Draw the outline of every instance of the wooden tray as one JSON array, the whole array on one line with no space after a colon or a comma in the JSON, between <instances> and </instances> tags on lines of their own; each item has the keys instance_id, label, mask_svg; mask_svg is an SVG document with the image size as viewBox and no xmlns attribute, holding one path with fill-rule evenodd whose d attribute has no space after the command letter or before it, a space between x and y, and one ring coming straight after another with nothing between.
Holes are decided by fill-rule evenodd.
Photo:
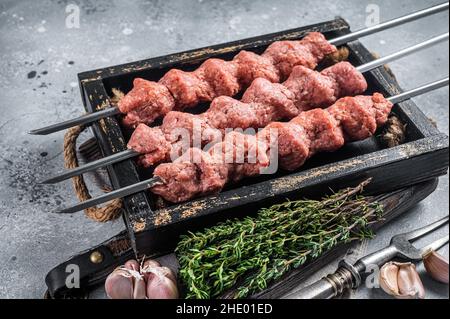
<instances>
[{"instance_id":1,"label":"wooden tray","mask_svg":"<svg viewBox=\"0 0 450 319\"><path fill-rule=\"evenodd\" d=\"M227 218L242 216L255 212L260 207L269 205L286 198L313 197L328 191L330 187L337 189L349 184L355 184L369 177L374 179L367 189L369 193L387 192L446 174L449 159L448 148L448 137L439 132L412 101L406 101L394 107L393 112L407 125L406 142L400 146L388 149L376 138L350 144L335 153L315 156L299 171L292 173L280 172L274 175L267 175L245 181L227 188L220 194L194 200L160 209L155 209L155 198L146 191L124 198L124 218L133 249L137 255L155 256L172 251L178 240L179 234L207 226ZM335 20L291 30L136 62L87 72L78 75L85 108L89 112L111 106L112 89L117 88L125 92L130 90L135 76L157 81L168 69L177 68L185 70L195 69L204 60L211 57L230 59L239 51L243 49L260 53L271 43L278 40L299 39L310 31L319 31L332 38L349 32L349 25L341 18ZM104 156L126 149L126 143L131 132L121 127L117 118L107 118L91 126ZM144 172L130 160L107 167L114 189L135 183L151 175L151 169ZM389 96L401 91L394 78L382 67L366 75L371 92L378 91ZM358 66L373 59L372 54L358 41L347 44L350 51L349 61ZM208 105L200 105L191 112L201 112Z\"/></svg>"}]
</instances>

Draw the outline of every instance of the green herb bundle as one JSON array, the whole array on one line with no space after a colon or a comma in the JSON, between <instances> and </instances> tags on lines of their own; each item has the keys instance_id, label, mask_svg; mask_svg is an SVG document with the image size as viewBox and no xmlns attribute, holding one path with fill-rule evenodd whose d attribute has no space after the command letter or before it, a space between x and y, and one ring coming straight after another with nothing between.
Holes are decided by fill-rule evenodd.
<instances>
[{"instance_id":1,"label":"green herb bundle","mask_svg":"<svg viewBox=\"0 0 450 319\"><path fill-rule=\"evenodd\" d=\"M226 291L232 290L232 298L243 298L266 288L268 284L278 279L291 269L299 267L309 260L315 258L336 245L354 240L372 237L372 233L368 230L367 225L381 217L382 207L371 199L358 195L365 184L365 182L357 187L343 190L319 201L313 200L288 201L268 208L261 209L255 217L248 217L241 220L230 220L199 232L184 235L175 250L180 264L179 276L186 290L186 298L212 298L220 296Z\"/></svg>"}]
</instances>

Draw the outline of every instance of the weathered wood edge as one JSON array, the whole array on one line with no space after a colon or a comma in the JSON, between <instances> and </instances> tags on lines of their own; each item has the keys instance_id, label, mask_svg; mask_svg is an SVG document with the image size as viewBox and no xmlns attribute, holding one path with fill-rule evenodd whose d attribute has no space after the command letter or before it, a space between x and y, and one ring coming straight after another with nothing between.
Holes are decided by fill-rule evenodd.
<instances>
[{"instance_id":1,"label":"weathered wood edge","mask_svg":"<svg viewBox=\"0 0 450 319\"><path fill-rule=\"evenodd\" d=\"M345 168L322 175L305 177L303 172L298 173L295 177L288 178L289 188L284 184L282 191L276 186L278 179L258 184L247 186L244 190L240 189L222 193L215 197L209 197L185 204L176 211L171 211L172 219L166 224L141 232L135 232L136 240L144 245L139 254L150 256L154 254L159 255L169 252L176 245L179 234L189 230L193 231L210 226L218 221L242 216L257 210L256 203L258 207L270 205L287 198L311 197L309 190L322 194L332 189L339 189L346 185L354 185L369 177L373 178L372 182L366 189L366 194L386 192L414 184L446 174L448 163L448 139L446 139L441 150L428 155L415 156L409 159L407 168L402 160L397 161L394 159L387 165L368 168L364 165ZM182 216L187 212L195 212L197 208L197 216ZM412 170L414 174L414 179L408 178ZM347 177L343 178L342 170L346 171ZM401 178L400 172L409 179ZM435 136L426 139L435 139L441 136ZM371 160L376 161L376 157ZM302 188L302 192L297 191Z\"/></svg>"},{"instance_id":2,"label":"weathered wood edge","mask_svg":"<svg viewBox=\"0 0 450 319\"><path fill-rule=\"evenodd\" d=\"M98 143L103 156L106 156L126 149L126 143L117 119L110 117L98 121L91 126ZM123 216L133 248L136 252L134 229L129 217L134 214L147 214L150 208L149 200L143 191L125 198L123 202L125 210ZM107 167L109 177L113 187L116 189L128 185L136 183L140 181L136 167L132 161L124 161ZM111 103L103 85L102 81L94 81L92 82L84 83L83 86L87 101L86 109L91 112L105 108L111 107Z\"/></svg>"},{"instance_id":3,"label":"weathered wood edge","mask_svg":"<svg viewBox=\"0 0 450 319\"><path fill-rule=\"evenodd\" d=\"M222 43L166 55L123 64L84 72L78 74L79 81L83 84L88 82L106 79L110 77L125 75L139 71L158 68L169 65L181 65L186 63L190 63L205 59L217 55L233 51L237 51L257 47L264 46L274 41L296 39L300 38L305 35L306 27L309 32L325 30L336 31L343 30L349 28L348 22L337 16L335 19L302 27L290 29L268 34L247 38L225 43Z\"/></svg>"}]
</instances>

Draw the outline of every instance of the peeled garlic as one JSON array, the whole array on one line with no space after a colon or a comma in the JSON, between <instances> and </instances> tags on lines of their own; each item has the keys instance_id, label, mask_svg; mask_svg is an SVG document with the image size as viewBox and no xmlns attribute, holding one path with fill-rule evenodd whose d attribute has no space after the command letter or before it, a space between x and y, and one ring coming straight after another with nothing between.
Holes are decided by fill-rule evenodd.
<instances>
[{"instance_id":1,"label":"peeled garlic","mask_svg":"<svg viewBox=\"0 0 450 319\"><path fill-rule=\"evenodd\" d=\"M425 268L427 272L431 277L437 281L448 284L449 282L449 265L448 261L442 256L435 251L434 250L430 250L423 255L423 261Z\"/></svg>"},{"instance_id":2,"label":"peeled garlic","mask_svg":"<svg viewBox=\"0 0 450 319\"><path fill-rule=\"evenodd\" d=\"M380 276L379 280L381 288L387 293L399 299L409 299L418 298L423 299L425 296L425 291L423 285L417 272L414 264L408 263L389 262L382 266L380 272Z\"/></svg>"}]
</instances>

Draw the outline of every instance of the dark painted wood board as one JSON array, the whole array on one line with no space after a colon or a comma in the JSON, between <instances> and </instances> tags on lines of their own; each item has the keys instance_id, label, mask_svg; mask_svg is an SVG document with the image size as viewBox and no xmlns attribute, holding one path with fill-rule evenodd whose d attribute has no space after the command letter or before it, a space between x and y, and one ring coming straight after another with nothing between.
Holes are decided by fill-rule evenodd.
<instances>
[{"instance_id":1,"label":"dark painted wood board","mask_svg":"<svg viewBox=\"0 0 450 319\"><path fill-rule=\"evenodd\" d=\"M316 156L297 172L292 173L280 172L274 175L251 179L229 187L220 194L160 209L155 209L155 198L144 191L124 199L124 219L136 254L146 256L172 251L180 233L201 228L222 220L255 212L260 206L272 204L286 198L311 197L321 195L332 187L336 189L369 177L374 179L369 188L369 192L388 191L413 184L445 174L448 168L448 137L439 133L411 100L395 106L393 111L407 126L407 141L398 147L387 149L375 138L349 145L335 153ZM175 67L190 71L208 57L230 58L240 50L245 49L261 52L272 42L285 39L299 39L309 31L320 31L330 38L350 31L344 19L334 21L220 45L175 54L79 74L86 110L91 111L111 106L111 88L118 88L126 92L131 88L132 79L137 76L157 80L169 69ZM92 126L103 154L107 155L125 149L129 131L123 129L116 118L109 118L100 121ZM132 184L151 175L136 167L132 160L107 167L113 186L117 188ZM382 67L365 75L370 87L369 92L376 91L389 95L402 91L394 78ZM350 55L349 60L356 66L373 59L372 54L360 43L356 41L348 44ZM198 112L208 106L202 105L191 111Z\"/></svg>"}]
</instances>

